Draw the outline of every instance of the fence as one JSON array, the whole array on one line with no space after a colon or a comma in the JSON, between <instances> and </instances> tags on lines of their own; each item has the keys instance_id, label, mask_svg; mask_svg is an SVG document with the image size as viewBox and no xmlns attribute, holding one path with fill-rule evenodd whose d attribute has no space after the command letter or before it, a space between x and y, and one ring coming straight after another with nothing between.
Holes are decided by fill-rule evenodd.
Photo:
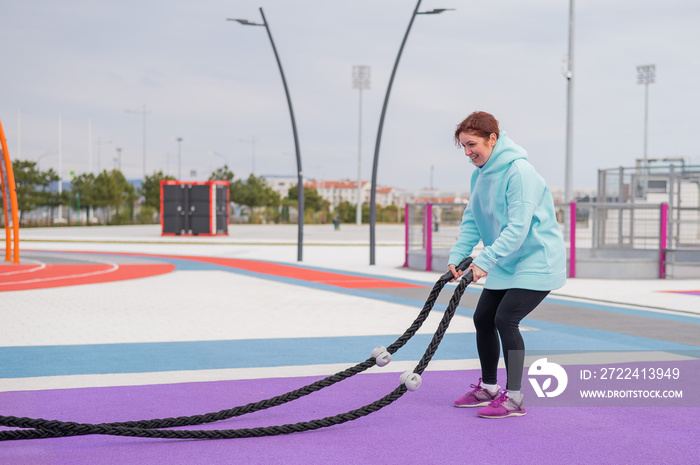
<instances>
[{"instance_id":1,"label":"fence","mask_svg":"<svg viewBox=\"0 0 700 465\"><path fill-rule=\"evenodd\" d=\"M645 205L610 203L580 203L573 203L569 210L569 215L574 215L574 219L569 220L570 227L576 226L575 242L578 247L598 249L613 248L648 249L658 249L660 244L660 205Z\"/></svg>"},{"instance_id":2,"label":"fence","mask_svg":"<svg viewBox=\"0 0 700 465\"><path fill-rule=\"evenodd\" d=\"M598 219L591 226L595 229L591 248L610 249L615 247L617 251L636 250L638 255L649 249L659 248L659 277L700 277L700 166L686 165L682 158L668 158L664 159L637 160L636 167L598 170L598 193L597 200L601 206L596 213ZM606 206L604 202L614 202L621 204L616 211L605 215ZM617 215L620 227L616 227L610 215ZM662 204L667 204L665 214L660 210L653 212L654 207L663 209ZM613 239L614 234L618 234L618 240ZM659 223L658 227L653 226L655 222ZM642 229L637 231L632 228Z\"/></svg>"},{"instance_id":3,"label":"fence","mask_svg":"<svg viewBox=\"0 0 700 465\"><path fill-rule=\"evenodd\" d=\"M577 267L587 266L583 277L592 277L589 275L645 278L658 277L662 278L666 277L664 253L667 247L667 220L668 204L654 205L640 205L620 203L570 203L568 219L569 231L568 237L569 247L569 277L577 277ZM592 267L598 268L607 267L604 272L592 271Z\"/></svg>"},{"instance_id":4,"label":"fence","mask_svg":"<svg viewBox=\"0 0 700 465\"><path fill-rule=\"evenodd\" d=\"M21 212L20 222L22 227L27 226L36 226L43 227L58 225L76 226L91 224L109 224L115 221L120 222L127 223L131 221L133 215L139 214L140 208L136 207L133 212L128 208L123 208L119 213L119 219L115 218L117 214L115 208L105 207L96 207L91 209L89 219L86 209L78 210L71 206L53 207L43 206L30 210ZM158 217L153 217L152 222L157 223Z\"/></svg>"},{"instance_id":5,"label":"fence","mask_svg":"<svg viewBox=\"0 0 700 465\"><path fill-rule=\"evenodd\" d=\"M598 170L597 197L580 199L577 203L555 205L558 220L569 249L568 261L570 277L633 278L700 277L700 166L687 166L681 158L638 160L635 167ZM410 204L406 206L406 257L404 266L429 270L446 268L450 247L456 242L464 204L429 204Z\"/></svg>"},{"instance_id":6,"label":"fence","mask_svg":"<svg viewBox=\"0 0 700 465\"><path fill-rule=\"evenodd\" d=\"M458 234L462 216L466 204L444 203L422 203L418 204L406 204L405 213L406 240L404 267L421 268L427 271L446 268L449 250L455 242Z\"/></svg>"},{"instance_id":7,"label":"fence","mask_svg":"<svg viewBox=\"0 0 700 465\"><path fill-rule=\"evenodd\" d=\"M570 277L662 278L700 276L700 207L684 207L671 209L667 203L655 204L642 204L611 202L580 202L555 205L558 220L568 246L568 272ZM456 242L465 204L406 204L406 241L404 266L427 270L445 270L451 246Z\"/></svg>"}]
</instances>

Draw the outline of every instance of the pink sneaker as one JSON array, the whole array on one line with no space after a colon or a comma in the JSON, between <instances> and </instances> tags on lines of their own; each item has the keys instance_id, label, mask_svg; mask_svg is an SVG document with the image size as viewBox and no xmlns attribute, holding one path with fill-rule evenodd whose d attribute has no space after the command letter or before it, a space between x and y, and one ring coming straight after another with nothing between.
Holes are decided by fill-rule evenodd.
<instances>
[{"instance_id":1,"label":"pink sneaker","mask_svg":"<svg viewBox=\"0 0 700 465\"><path fill-rule=\"evenodd\" d=\"M494 393L485 388L481 387L481 377L476 385L473 384L469 386L474 389L453 402L455 407L481 407L489 405L498 395L500 387L498 387Z\"/></svg>"},{"instance_id":2,"label":"pink sneaker","mask_svg":"<svg viewBox=\"0 0 700 465\"><path fill-rule=\"evenodd\" d=\"M505 391L487 406L477 411L477 413L480 417L487 418L504 418L516 416L523 416L527 413L523 406L523 398L518 402L506 395L507 391Z\"/></svg>"}]
</instances>

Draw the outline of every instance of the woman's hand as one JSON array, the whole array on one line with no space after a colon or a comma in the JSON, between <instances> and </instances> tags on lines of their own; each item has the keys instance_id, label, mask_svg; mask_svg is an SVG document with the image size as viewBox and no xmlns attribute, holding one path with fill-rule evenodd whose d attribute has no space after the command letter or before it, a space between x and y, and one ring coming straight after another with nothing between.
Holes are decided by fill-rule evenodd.
<instances>
[{"instance_id":1,"label":"woman's hand","mask_svg":"<svg viewBox=\"0 0 700 465\"><path fill-rule=\"evenodd\" d=\"M487 277L487 272L486 272L477 266L472 263L467 270L467 272L471 271L473 274L473 278L472 282L476 283L477 281L483 277Z\"/></svg>"},{"instance_id":2,"label":"woman's hand","mask_svg":"<svg viewBox=\"0 0 700 465\"><path fill-rule=\"evenodd\" d=\"M452 264L448 264L448 271L452 273L454 277L450 282L452 282L456 279L459 279L464 273L463 271L459 270L459 272L456 268L456 265Z\"/></svg>"}]
</instances>

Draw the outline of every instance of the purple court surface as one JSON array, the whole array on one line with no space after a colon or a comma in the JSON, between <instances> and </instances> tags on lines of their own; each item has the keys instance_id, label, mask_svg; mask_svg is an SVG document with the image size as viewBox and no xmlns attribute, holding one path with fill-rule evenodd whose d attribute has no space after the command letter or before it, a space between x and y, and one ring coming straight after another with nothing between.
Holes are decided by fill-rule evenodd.
<instances>
[{"instance_id":1,"label":"purple court surface","mask_svg":"<svg viewBox=\"0 0 700 465\"><path fill-rule=\"evenodd\" d=\"M497 420L478 419L474 410L451 407L456 387L478 376L478 372L451 372L426 372L423 386L379 411L354 421L320 430L281 436L223 440L176 440L94 436L7 442L0 445L0 456L4 464L92 463L98 464L152 463L213 464L241 463L250 464L294 464L339 463L357 464L524 463L552 464L575 463L641 464L646 463L697 464L700 451L697 439L699 408L587 408L579 407L533 408L525 417ZM91 423L187 415L216 411L252 402L293 390L317 379L285 378L276 379L228 381L119 388L98 388L5 393L2 397L4 409L12 410L14 414ZM394 389L397 377L393 374L358 375L339 384L279 407L201 427L205 429L233 429L286 424L338 414L372 402Z\"/></svg>"}]
</instances>

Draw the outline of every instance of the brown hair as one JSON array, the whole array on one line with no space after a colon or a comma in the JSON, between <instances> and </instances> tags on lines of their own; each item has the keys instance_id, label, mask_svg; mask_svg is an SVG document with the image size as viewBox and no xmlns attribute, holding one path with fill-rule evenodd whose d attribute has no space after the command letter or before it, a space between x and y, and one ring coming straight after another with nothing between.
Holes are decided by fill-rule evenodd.
<instances>
[{"instance_id":1,"label":"brown hair","mask_svg":"<svg viewBox=\"0 0 700 465\"><path fill-rule=\"evenodd\" d=\"M457 126L454 134L454 138L456 145L460 146L459 135L463 132L470 133L486 139L490 138L490 134L495 133L497 139L499 135L499 124L493 115L482 111L475 111L459 124Z\"/></svg>"}]
</instances>

